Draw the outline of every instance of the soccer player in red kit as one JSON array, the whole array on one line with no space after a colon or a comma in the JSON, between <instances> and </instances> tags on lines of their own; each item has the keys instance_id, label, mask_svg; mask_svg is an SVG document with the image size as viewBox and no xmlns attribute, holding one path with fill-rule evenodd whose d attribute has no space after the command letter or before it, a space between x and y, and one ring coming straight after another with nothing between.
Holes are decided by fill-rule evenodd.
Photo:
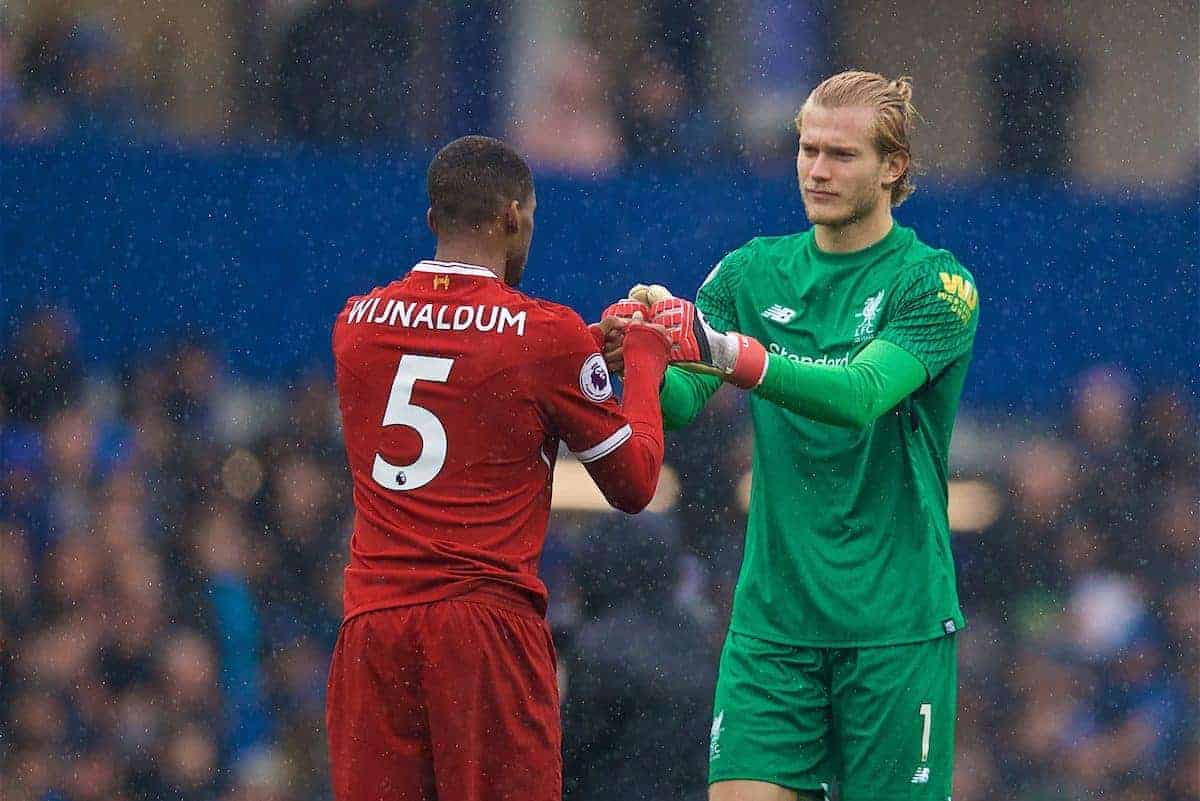
<instances>
[{"instance_id":1,"label":"soccer player in red kit","mask_svg":"<svg viewBox=\"0 0 1200 801\"><path fill-rule=\"evenodd\" d=\"M421 261L399 280L347 301L332 330L337 384L356 512L349 565L345 571L344 616L329 675L327 716L334 795L340 801L556 801L561 798L561 740L555 651L545 619L548 592L536 573L550 510L552 476L560 440L582 461L610 503L631 514L645 507L654 493L664 451L658 389L670 345L663 328L639 324L626 331L624 405L614 398L597 331L590 330L573 310L516 291L530 248L536 202L530 170L515 150L494 139L473 135L452 142L437 154L428 170L429 225L438 240L434 260Z\"/></svg>"}]
</instances>

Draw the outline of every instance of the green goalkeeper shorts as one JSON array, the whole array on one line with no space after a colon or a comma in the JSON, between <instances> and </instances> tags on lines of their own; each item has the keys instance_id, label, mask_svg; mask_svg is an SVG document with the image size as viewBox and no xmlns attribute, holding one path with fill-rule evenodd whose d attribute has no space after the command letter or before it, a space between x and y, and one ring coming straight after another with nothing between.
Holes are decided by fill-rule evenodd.
<instances>
[{"instance_id":1,"label":"green goalkeeper shorts","mask_svg":"<svg viewBox=\"0 0 1200 801\"><path fill-rule=\"evenodd\" d=\"M841 801L948 801L951 795L957 674L955 635L907 645L860 648L825 648L788 646L730 632L723 647L715 698L710 747L710 782L744 779L768 782L795 790L827 790L836 783Z\"/></svg>"}]
</instances>

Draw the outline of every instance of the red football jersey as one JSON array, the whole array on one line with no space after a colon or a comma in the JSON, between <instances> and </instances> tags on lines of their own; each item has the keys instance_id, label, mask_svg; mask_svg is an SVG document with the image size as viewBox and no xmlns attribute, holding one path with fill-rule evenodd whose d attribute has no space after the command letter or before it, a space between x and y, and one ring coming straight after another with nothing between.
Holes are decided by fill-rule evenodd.
<instances>
[{"instance_id":1,"label":"red football jersey","mask_svg":"<svg viewBox=\"0 0 1200 801\"><path fill-rule=\"evenodd\" d=\"M336 377L356 513L344 594L344 617L380 608L430 602L476 591L546 611L546 590L537 573L550 508L553 467L560 439L584 462L600 459L629 439L632 430L614 396L605 363L582 319L569 308L526 296L479 266L422 260L406 277L348 301L332 329Z\"/></svg>"}]
</instances>

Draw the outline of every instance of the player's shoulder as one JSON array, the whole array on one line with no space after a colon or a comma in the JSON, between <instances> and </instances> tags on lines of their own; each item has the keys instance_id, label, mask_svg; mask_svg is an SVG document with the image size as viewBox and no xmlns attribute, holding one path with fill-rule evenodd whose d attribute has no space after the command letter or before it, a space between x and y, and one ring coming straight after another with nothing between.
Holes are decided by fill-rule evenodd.
<instances>
[{"instance_id":1,"label":"player's shoulder","mask_svg":"<svg viewBox=\"0 0 1200 801\"><path fill-rule=\"evenodd\" d=\"M937 297L949 304L952 310L964 323L975 317L980 301L980 294L973 275L949 250L926 245L914 236L914 244L910 245L904 255L904 265L897 275L895 296L918 302L920 298Z\"/></svg>"},{"instance_id":2,"label":"player's shoulder","mask_svg":"<svg viewBox=\"0 0 1200 801\"><path fill-rule=\"evenodd\" d=\"M376 307L382 298L390 291L394 291L399 281L393 281L387 284L375 286L368 291L349 296L341 306L334 318L333 328L335 333L345 328L346 324L359 317L365 316L367 310L372 308L373 301Z\"/></svg>"},{"instance_id":3,"label":"player's shoulder","mask_svg":"<svg viewBox=\"0 0 1200 801\"><path fill-rule=\"evenodd\" d=\"M947 282L955 275L960 280L975 284L974 274L948 249L933 246L924 242L913 232L911 240L905 247L902 254L903 266L899 274L900 283L909 284L919 282L927 283L936 281Z\"/></svg>"},{"instance_id":4,"label":"player's shoulder","mask_svg":"<svg viewBox=\"0 0 1200 801\"><path fill-rule=\"evenodd\" d=\"M716 265L705 280L704 285L717 279L720 284L735 288L747 272L779 264L780 258L790 257L801 250L805 245L806 238L810 235L807 230L795 234L756 237L726 254Z\"/></svg>"},{"instance_id":5,"label":"player's shoulder","mask_svg":"<svg viewBox=\"0 0 1200 801\"><path fill-rule=\"evenodd\" d=\"M785 255L790 255L805 247L808 240L811 236L811 230L807 229L793 234L762 236L755 237L730 253L726 258L731 258L743 266L747 266L761 259L772 259Z\"/></svg>"},{"instance_id":6,"label":"player's shoulder","mask_svg":"<svg viewBox=\"0 0 1200 801\"><path fill-rule=\"evenodd\" d=\"M356 303L366 300L383 292L386 286L375 286L368 291L362 292L348 296L341 306L341 311L344 312L350 308Z\"/></svg>"},{"instance_id":7,"label":"player's shoulder","mask_svg":"<svg viewBox=\"0 0 1200 801\"><path fill-rule=\"evenodd\" d=\"M578 312L568 306L531 295L501 283L498 291L502 293L506 300L505 304L515 308L520 307L527 315L528 330L533 338L561 345L585 336L590 343L590 335L587 331L587 325Z\"/></svg>"},{"instance_id":8,"label":"player's shoulder","mask_svg":"<svg viewBox=\"0 0 1200 801\"><path fill-rule=\"evenodd\" d=\"M501 283L498 290L506 299L510 305L519 305L527 309L537 322L551 325L558 324L577 324L582 327L586 327L583 322L581 316L571 307L529 294L510 286Z\"/></svg>"},{"instance_id":9,"label":"player's shoulder","mask_svg":"<svg viewBox=\"0 0 1200 801\"><path fill-rule=\"evenodd\" d=\"M790 251L800 247L804 247L812 235L812 228L788 234L754 237L744 247L749 249L753 252L764 253L772 253L782 251Z\"/></svg>"}]
</instances>

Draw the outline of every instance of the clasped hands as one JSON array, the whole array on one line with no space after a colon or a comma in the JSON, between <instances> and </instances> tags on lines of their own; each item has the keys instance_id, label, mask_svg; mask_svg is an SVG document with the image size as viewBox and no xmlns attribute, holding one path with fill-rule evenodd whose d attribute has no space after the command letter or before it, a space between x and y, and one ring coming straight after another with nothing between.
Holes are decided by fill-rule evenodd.
<instances>
[{"instance_id":1,"label":"clasped hands","mask_svg":"<svg viewBox=\"0 0 1200 801\"><path fill-rule=\"evenodd\" d=\"M622 375L624 371L624 338L630 326L648 325L661 330L670 340L669 362L689 371L717 376L728 382L745 389L752 389L760 384L767 368L767 352L756 340L734 332L724 333L712 329L691 301L674 297L664 286L637 284L629 292L627 297L612 304L604 310L601 321L592 328L610 371Z\"/></svg>"}]
</instances>

